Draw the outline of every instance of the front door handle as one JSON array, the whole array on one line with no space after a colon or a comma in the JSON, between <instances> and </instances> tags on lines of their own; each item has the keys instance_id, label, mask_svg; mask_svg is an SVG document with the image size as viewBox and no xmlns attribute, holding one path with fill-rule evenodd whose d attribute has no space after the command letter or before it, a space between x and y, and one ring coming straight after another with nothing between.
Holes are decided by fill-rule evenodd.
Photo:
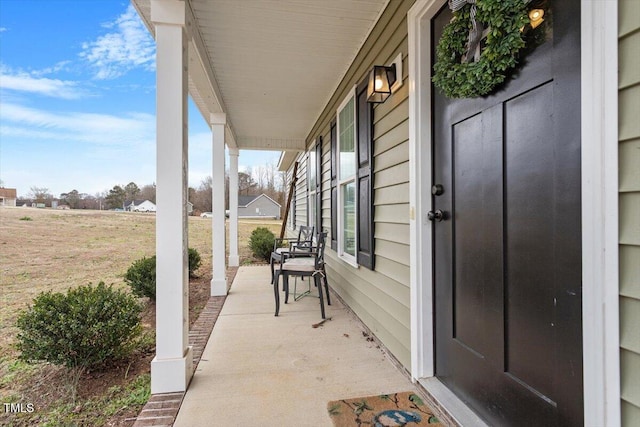
<instances>
[{"instance_id":1,"label":"front door handle","mask_svg":"<svg viewBox=\"0 0 640 427\"><path fill-rule=\"evenodd\" d=\"M434 211L429 211L427 214L427 218L431 221L441 222L444 218L445 220L445 215L443 211L439 209L438 209Z\"/></svg>"}]
</instances>

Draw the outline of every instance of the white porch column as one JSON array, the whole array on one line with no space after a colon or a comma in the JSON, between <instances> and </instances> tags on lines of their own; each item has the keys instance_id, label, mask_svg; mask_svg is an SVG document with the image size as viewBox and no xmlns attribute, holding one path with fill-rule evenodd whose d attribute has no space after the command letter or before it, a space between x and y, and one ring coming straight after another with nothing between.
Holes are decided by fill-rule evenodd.
<instances>
[{"instance_id":1,"label":"white porch column","mask_svg":"<svg viewBox=\"0 0 640 427\"><path fill-rule=\"evenodd\" d=\"M230 165L229 180L229 208L230 212L229 221L229 235L230 241L229 266L239 266L238 241L238 163L239 149L229 148Z\"/></svg>"},{"instance_id":2,"label":"white porch column","mask_svg":"<svg viewBox=\"0 0 640 427\"><path fill-rule=\"evenodd\" d=\"M212 238L213 268L211 286L211 295L216 296L227 295L226 260L225 210L224 196L225 192L225 137L226 113L211 113L210 122L212 128L213 142L212 156L213 172L212 201Z\"/></svg>"},{"instance_id":3,"label":"white porch column","mask_svg":"<svg viewBox=\"0 0 640 427\"><path fill-rule=\"evenodd\" d=\"M156 315L156 355L151 364L151 393L161 393L185 391L193 373L192 349L188 345L188 243L186 203L187 199L188 153L187 118L188 111L187 98L187 40L185 28L185 2L175 0L151 0L151 19L156 29L157 93L157 182L156 247L157 264Z\"/></svg>"}]
</instances>

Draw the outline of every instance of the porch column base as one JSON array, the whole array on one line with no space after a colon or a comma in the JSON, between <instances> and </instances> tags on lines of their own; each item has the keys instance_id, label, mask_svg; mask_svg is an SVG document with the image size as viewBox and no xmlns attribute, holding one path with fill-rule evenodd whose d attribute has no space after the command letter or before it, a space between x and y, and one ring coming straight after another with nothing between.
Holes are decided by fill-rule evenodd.
<instances>
[{"instance_id":1,"label":"porch column base","mask_svg":"<svg viewBox=\"0 0 640 427\"><path fill-rule=\"evenodd\" d=\"M237 255L229 255L228 264L231 267L238 267L239 265L239 256Z\"/></svg>"},{"instance_id":2,"label":"porch column base","mask_svg":"<svg viewBox=\"0 0 640 427\"><path fill-rule=\"evenodd\" d=\"M226 296L228 291L227 282L226 276L224 279L212 279L211 282L211 296Z\"/></svg>"},{"instance_id":3,"label":"porch column base","mask_svg":"<svg viewBox=\"0 0 640 427\"><path fill-rule=\"evenodd\" d=\"M162 359L158 359L157 354L151 362L151 393L156 394L178 392L182 392L186 391L191 379L193 375L193 359L192 346L188 346L184 357L180 358Z\"/></svg>"}]
</instances>

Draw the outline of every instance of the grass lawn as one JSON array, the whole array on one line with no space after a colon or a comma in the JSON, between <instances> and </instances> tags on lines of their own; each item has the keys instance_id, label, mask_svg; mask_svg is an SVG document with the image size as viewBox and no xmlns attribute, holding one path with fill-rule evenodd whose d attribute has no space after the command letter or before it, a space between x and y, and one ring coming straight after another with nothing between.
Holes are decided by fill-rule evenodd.
<instances>
[{"instance_id":1,"label":"grass lawn","mask_svg":"<svg viewBox=\"0 0 640 427\"><path fill-rule=\"evenodd\" d=\"M128 364L113 367L109 372L92 372L82 378L78 392L80 397L75 403L69 401L64 370L44 364L32 366L17 360L18 353L13 347L17 330L14 325L17 315L42 291L64 292L71 287L104 281L117 287L127 288L123 280L124 273L135 260L155 254L155 214L149 214L102 211L63 211L26 208L0 208L0 331L0 421L1 425L67 425L75 423L83 425L133 425L133 419L148 397L149 363L154 353L154 305L147 301L143 321L147 333L146 343ZM189 246L197 249L202 258L202 265L190 283L190 320L194 321L208 297L211 277L212 240L211 219L189 217ZM278 236L281 222L262 220L239 221L239 252L241 264L264 262L254 258L248 246L249 235L257 226L266 226ZM17 415L5 413L3 403L33 403L35 412Z\"/></svg>"}]
</instances>

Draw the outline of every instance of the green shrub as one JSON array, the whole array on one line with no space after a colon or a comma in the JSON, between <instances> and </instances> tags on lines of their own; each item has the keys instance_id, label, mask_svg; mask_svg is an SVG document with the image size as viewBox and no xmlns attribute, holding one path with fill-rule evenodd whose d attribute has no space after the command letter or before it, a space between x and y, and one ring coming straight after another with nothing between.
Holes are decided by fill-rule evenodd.
<instances>
[{"instance_id":1,"label":"green shrub","mask_svg":"<svg viewBox=\"0 0 640 427\"><path fill-rule=\"evenodd\" d=\"M201 266L201 257L197 250L194 248L188 248L188 262L189 276L193 276L195 271Z\"/></svg>"},{"instance_id":2,"label":"green shrub","mask_svg":"<svg viewBox=\"0 0 640 427\"><path fill-rule=\"evenodd\" d=\"M155 255L149 258L144 257L141 259L135 261L129 268L125 274L124 279L126 283L130 286L134 295L141 297L148 296L151 300L155 300L156 296L156 257Z\"/></svg>"},{"instance_id":3,"label":"green shrub","mask_svg":"<svg viewBox=\"0 0 640 427\"><path fill-rule=\"evenodd\" d=\"M21 217L20 220L23 221L32 221L32 218L28 216L23 216L25 217Z\"/></svg>"},{"instance_id":4,"label":"green shrub","mask_svg":"<svg viewBox=\"0 0 640 427\"><path fill-rule=\"evenodd\" d=\"M141 306L133 296L100 282L96 287L89 285L68 290L66 294L46 292L40 294L33 300L33 305L19 315L16 324L19 330L17 337L17 347L21 352L20 359L27 361L44 361L69 368L89 368L100 367L125 357L134 349L142 329L140 321Z\"/></svg>"},{"instance_id":5,"label":"green shrub","mask_svg":"<svg viewBox=\"0 0 640 427\"><path fill-rule=\"evenodd\" d=\"M258 258L268 261L270 260L270 255L273 250L275 239L274 233L265 227L259 227L252 231L249 241L249 245L254 255Z\"/></svg>"},{"instance_id":6,"label":"green shrub","mask_svg":"<svg viewBox=\"0 0 640 427\"><path fill-rule=\"evenodd\" d=\"M155 301L156 297L156 255L149 258L144 257L134 262L126 272L124 278L125 282L130 286L134 294L141 297L145 296ZM189 276L193 276L194 272L201 266L201 258L197 250L193 248L188 248L188 262Z\"/></svg>"}]
</instances>

